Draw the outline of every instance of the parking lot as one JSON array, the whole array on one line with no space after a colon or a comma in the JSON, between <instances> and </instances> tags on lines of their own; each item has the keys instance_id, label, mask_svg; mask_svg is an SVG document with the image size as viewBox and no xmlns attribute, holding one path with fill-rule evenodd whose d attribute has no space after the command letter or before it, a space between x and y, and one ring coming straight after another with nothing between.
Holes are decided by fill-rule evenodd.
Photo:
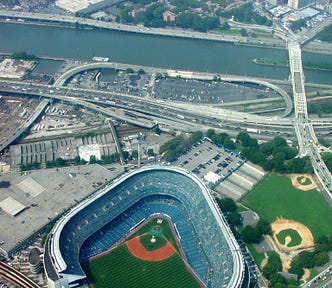
<instances>
[{"instance_id":1,"label":"parking lot","mask_svg":"<svg viewBox=\"0 0 332 288\"><path fill-rule=\"evenodd\" d=\"M250 190L258 181L264 177L264 172L261 170L248 164L243 156L228 149L223 147L219 147L210 140L206 138L196 144L185 154L176 161L175 165L182 167L194 173L208 185L220 196L222 195L236 199L240 198L243 194Z\"/></svg>"},{"instance_id":2,"label":"parking lot","mask_svg":"<svg viewBox=\"0 0 332 288\"><path fill-rule=\"evenodd\" d=\"M278 96L275 92L256 85L242 85L234 83L230 83L219 81L203 81L192 79L165 78L165 79L156 80L154 85L153 96L164 100L168 100L183 101L197 103L209 103L218 104L229 103L237 101L246 101L250 100L270 98Z\"/></svg>"}]
</instances>

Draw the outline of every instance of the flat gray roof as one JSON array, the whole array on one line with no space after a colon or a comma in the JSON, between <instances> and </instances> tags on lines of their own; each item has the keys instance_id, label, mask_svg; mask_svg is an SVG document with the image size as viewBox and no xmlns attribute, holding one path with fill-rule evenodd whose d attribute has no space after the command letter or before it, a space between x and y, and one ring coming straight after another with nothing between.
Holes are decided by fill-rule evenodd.
<instances>
[{"instance_id":1,"label":"flat gray roof","mask_svg":"<svg viewBox=\"0 0 332 288\"><path fill-rule=\"evenodd\" d=\"M0 203L0 208L8 214L9 216L14 217L25 209L25 207L23 204L9 196L2 201Z\"/></svg>"},{"instance_id":2,"label":"flat gray roof","mask_svg":"<svg viewBox=\"0 0 332 288\"><path fill-rule=\"evenodd\" d=\"M96 165L73 166L64 168L30 171L27 175L15 172L0 175L2 180L10 182L10 186L6 188L0 188L0 241L4 242L0 247L8 253L23 241L31 236L37 231L46 225L53 219L81 201L92 193L103 184L123 173L123 168L117 164L112 166L113 169L108 169L102 166L95 164Z\"/></svg>"}]
</instances>

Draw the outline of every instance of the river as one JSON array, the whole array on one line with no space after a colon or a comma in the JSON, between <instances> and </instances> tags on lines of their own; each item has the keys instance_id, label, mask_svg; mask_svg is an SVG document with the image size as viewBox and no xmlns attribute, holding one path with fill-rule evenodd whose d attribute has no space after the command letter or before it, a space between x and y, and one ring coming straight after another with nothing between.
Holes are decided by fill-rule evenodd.
<instances>
[{"instance_id":1,"label":"river","mask_svg":"<svg viewBox=\"0 0 332 288\"><path fill-rule=\"evenodd\" d=\"M16 51L24 51L41 56L89 60L94 56L108 57L114 62L169 68L226 74L235 74L280 79L288 79L289 69L285 67L279 67L263 66L252 63L252 59L262 57L287 60L288 52L282 49L276 49L235 45L231 43L202 40L147 35L105 30L79 30L63 27L24 24L0 23L0 52L10 53ZM306 82L326 84L332 84L332 71L305 70ZM303 61L322 62L332 63L332 56L303 52Z\"/></svg>"}]
</instances>

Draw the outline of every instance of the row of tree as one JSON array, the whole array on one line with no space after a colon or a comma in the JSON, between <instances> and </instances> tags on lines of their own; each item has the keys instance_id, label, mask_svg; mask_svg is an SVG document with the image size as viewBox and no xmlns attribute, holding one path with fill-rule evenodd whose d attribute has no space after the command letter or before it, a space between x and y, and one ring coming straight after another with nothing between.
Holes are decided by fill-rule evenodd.
<instances>
[{"instance_id":1,"label":"row of tree","mask_svg":"<svg viewBox=\"0 0 332 288\"><path fill-rule=\"evenodd\" d=\"M259 145L257 139L251 138L249 134L245 132L240 132L235 140L243 147L239 147L242 154L246 156L248 160L263 167L267 171L275 170L276 172L283 173L313 173L312 165L309 157L295 158L298 153L298 149L294 147L290 147L285 139L281 137L277 136L273 140L260 144Z\"/></svg>"},{"instance_id":2,"label":"row of tree","mask_svg":"<svg viewBox=\"0 0 332 288\"><path fill-rule=\"evenodd\" d=\"M317 39L321 40L322 41L328 42L332 42L332 25L329 25L325 27L324 28L322 31L318 32L317 36L316 34Z\"/></svg>"},{"instance_id":3,"label":"row of tree","mask_svg":"<svg viewBox=\"0 0 332 288\"><path fill-rule=\"evenodd\" d=\"M292 260L291 267L289 272L297 275L299 280L303 276L304 272L304 268L313 268L316 266L321 266L327 263L329 260L328 252L332 251L332 235L328 236L322 236L318 238L315 244L315 249L312 251L303 251L296 257Z\"/></svg>"},{"instance_id":4,"label":"row of tree","mask_svg":"<svg viewBox=\"0 0 332 288\"><path fill-rule=\"evenodd\" d=\"M302 251L297 257L293 258L289 272L290 273L297 275L297 279L285 279L280 273L282 271L282 263L279 254L273 251L268 252L268 259L267 264L263 267L262 272L265 278L269 280L269 288L293 288L298 287L300 280L304 273L304 268L312 268L316 266L321 266L325 264L330 260L328 254L332 249L332 236L320 236L315 244L315 249L312 251ZM232 198L224 198L222 199L216 198L217 203L228 222L235 236L241 238L246 244L259 243L263 240L263 235L272 235L272 230L269 222L260 218L255 227L248 225L244 227L241 227L242 223L240 214L238 212L238 207ZM239 234L238 230L241 231Z\"/></svg>"},{"instance_id":5,"label":"row of tree","mask_svg":"<svg viewBox=\"0 0 332 288\"><path fill-rule=\"evenodd\" d=\"M178 159L178 157L185 153L194 143L196 143L203 138L203 134L201 131L197 131L193 133L188 137L186 137L181 135L174 138L166 142L160 146L159 152L162 156L162 159L168 162L172 162Z\"/></svg>"},{"instance_id":6,"label":"row of tree","mask_svg":"<svg viewBox=\"0 0 332 288\"><path fill-rule=\"evenodd\" d=\"M214 17L210 16L202 17L196 14L187 12L188 13L182 13L177 16L175 21L175 25L178 27L186 29L192 29L195 31L206 32L210 30L212 30L220 26L220 21L218 17Z\"/></svg>"},{"instance_id":7,"label":"row of tree","mask_svg":"<svg viewBox=\"0 0 332 288\"><path fill-rule=\"evenodd\" d=\"M260 243L262 239L263 235L272 235L272 232L270 224L265 220L261 218L257 223L256 226L246 225L241 232L241 236L243 241L249 244L252 243Z\"/></svg>"},{"instance_id":8,"label":"row of tree","mask_svg":"<svg viewBox=\"0 0 332 288\"><path fill-rule=\"evenodd\" d=\"M39 163L35 161L33 163L29 163L23 164L20 165L20 171L26 171L40 169L41 167L41 163Z\"/></svg>"},{"instance_id":9,"label":"row of tree","mask_svg":"<svg viewBox=\"0 0 332 288\"><path fill-rule=\"evenodd\" d=\"M302 19L301 19L291 22L291 29L294 31L298 31L307 26L307 24L306 24L309 19L310 18L304 18Z\"/></svg>"},{"instance_id":10,"label":"row of tree","mask_svg":"<svg viewBox=\"0 0 332 288\"><path fill-rule=\"evenodd\" d=\"M332 106L330 102L321 102L317 103L313 102L312 103L308 103L308 112L312 114L316 114L320 115L327 114L331 114L332 112Z\"/></svg>"},{"instance_id":11,"label":"row of tree","mask_svg":"<svg viewBox=\"0 0 332 288\"><path fill-rule=\"evenodd\" d=\"M323 152L322 154L322 158L325 163L327 166L330 172L331 170L332 172L332 153L330 152Z\"/></svg>"},{"instance_id":12,"label":"row of tree","mask_svg":"<svg viewBox=\"0 0 332 288\"><path fill-rule=\"evenodd\" d=\"M275 170L280 173L312 173L313 171L312 165L309 157L295 158L298 153L298 149L294 147L290 147L285 139L278 136L272 140L259 145L257 139L251 138L249 134L245 132L239 132L236 138L236 142L235 144L227 133L222 133L216 134L214 129L209 129L206 135L218 145L222 145L227 148L233 150L237 149L240 152L250 161L263 167L267 171Z\"/></svg>"},{"instance_id":13,"label":"row of tree","mask_svg":"<svg viewBox=\"0 0 332 288\"><path fill-rule=\"evenodd\" d=\"M33 54L29 54L24 51L20 51L22 52L14 52L11 54L11 58L14 59L24 60L33 61L37 60L37 57Z\"/></svg>"},{"instance_id":14,"label":"row of tree","mask_svg":"<svg viewBox=\"0 0 332 288\"><path fill-rule=\"evenodd\" d=\"M219 10L218 15L218 16L227 18L229 19L233 17L236 21L244 23L255 24L270 26L274 23L266 17L261 15L255 11L252 2L246 2L246 3L236 8L235 8L228 10Z\"/></svg>"}]
</instances>

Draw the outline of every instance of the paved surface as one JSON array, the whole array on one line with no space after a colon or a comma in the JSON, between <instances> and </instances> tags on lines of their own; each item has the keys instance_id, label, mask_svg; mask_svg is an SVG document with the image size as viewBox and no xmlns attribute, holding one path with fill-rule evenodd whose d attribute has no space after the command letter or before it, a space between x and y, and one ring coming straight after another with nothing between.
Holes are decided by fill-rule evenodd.
<instances>
[{"instance_id":1,"label":"paved surface","mask_svg":"<svg viewBox=\"0 0 332 288\"><path fill-rule=\"evenodd\" d=\"M25 240L35 233L54 219L92 193L105 182L114 178L123 172L123 168L118 165L113 166L117 169L111 171L99 165L86 165L78 168L77 166L59 169L37 170L27 174L9 173L1 175L1 182L9 183L9 187L4 188L0 188L0 202L9 197L11 197L26 207L24 211L14 217L9 216L3 211L0 212L0 239L1 243L0 248L7 252L12 251L16 247L25 244ZM34 193L36 187L40 193Z\"/></svg>"}]
</instances>

